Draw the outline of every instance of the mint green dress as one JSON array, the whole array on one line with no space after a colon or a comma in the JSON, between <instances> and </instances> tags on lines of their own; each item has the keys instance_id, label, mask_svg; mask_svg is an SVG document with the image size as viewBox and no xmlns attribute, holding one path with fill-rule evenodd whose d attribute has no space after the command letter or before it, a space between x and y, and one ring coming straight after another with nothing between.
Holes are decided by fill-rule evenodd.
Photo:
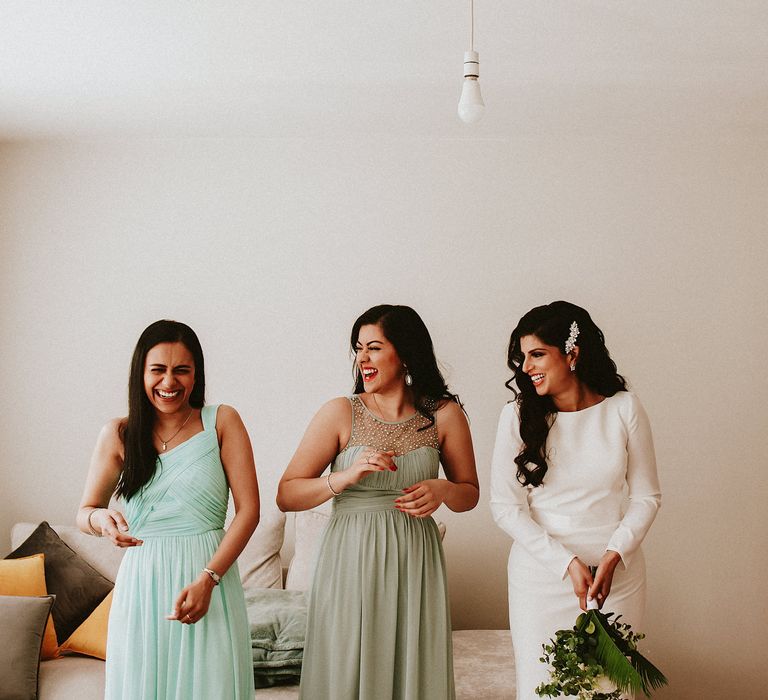
<instances>
[{"instance_id":1,"label":"mint green dress","mask_svg":"<svg viewBox=\"0 0 768 700\"><path fill-rule=\"evenodd\" d=\"M309 602L308 623L301 680L300 697L305 700L451 700L455 697L454 686L449 605L444 557L439 531L432 517L416 518L394 509L394 501L408 485L438 476L439 446L436 426L420 414L393 424L376 418L356 395L352 399L352 433L349 443L331 465L334 473L350 467L364 449L394 450L398 470L372 473L334 499L332 516L321 541Z\"/></svg>"},{"instance_id":2,"label":"mint green dress","mask_svg":"<svg viewBox=\"0 0 768 700\"><path fill-rule=\"evenodd\" d=\"M205 406L201 413L204 430L158 457L157 470L151 481L124 505L131 534L145 542L140 546L126 549L116 581L108 631L105 697L109 700L219 700L254 698L254 685L246 607L237 567L234 563L213 590L209 610L194 626L165 619L182 589L195 580L212 557L223 537L229 490L221 462L215 425L218 406Z\"/></svg>"}]
</instances>

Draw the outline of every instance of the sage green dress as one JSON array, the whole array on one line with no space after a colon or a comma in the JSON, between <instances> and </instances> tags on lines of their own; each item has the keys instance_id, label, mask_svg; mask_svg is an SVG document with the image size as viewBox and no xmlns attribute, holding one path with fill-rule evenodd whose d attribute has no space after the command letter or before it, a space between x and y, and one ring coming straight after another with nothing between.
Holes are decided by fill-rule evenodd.
<instances>
[{"instance_id":1,"label":"sage green dress","mask_svg":"<svg viewBox=\"0 0 768 700\"><path fill-rule=\"evenodd\" d=\"M132 535L143 540L143 545L126 549L115 584L108 631L105 698L111 700L250 700L255 693L246 605L236 563L232 565L213 590L209 610L203 618L191 626L166 619L182 589L195 580L216 551L223 537L229 490L219 453L216 423L217 406L205 406L201 413L204 430L158 457L156 472L151 481L125 504L125 514Z\"/></svg>"},{"instance_id":2,"label":"sage green dress","mask_svg":"<svg viewBox=\"0 0 768 700\"><path fill-rule=\"evenodd\" d=\"M372 473L334 499L333 513L322 539L311 591L300 695L303 700L448 700L455 698L453 672L450 617L444 556L438 529L433 518L415 518L395 509L394 501L408 485L438 477L439 447L436 425L420 414L394 424L377 419L356 395L351 398L352 431L349 443L332 463L332 472L343 471L355 462L360 452L369 448L395 451L398 470Z\"/></svg>"}]
</instances>

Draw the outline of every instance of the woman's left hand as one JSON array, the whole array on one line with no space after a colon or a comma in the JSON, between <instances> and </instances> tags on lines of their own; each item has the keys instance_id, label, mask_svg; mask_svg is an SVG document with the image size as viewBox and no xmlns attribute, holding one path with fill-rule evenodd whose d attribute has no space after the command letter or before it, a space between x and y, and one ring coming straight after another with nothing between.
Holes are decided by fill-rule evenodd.
<instances>
[{"instance_id":1,"label":"woman's left hand","mask_svg":"<svg viewBox=\"0 0 768 700\"><path fill-rule=\"evenodd\" d=\"M616 567L621 560L620 554L612 550L607 550L601 559L588 592L588 598L597 600L599 608L601 609L610 592L614 573Z\"/></svg>"},{"instance_id":2,"label":"woman's left hand","mask_svg":"<svg viewBox=\"0 0 768 700\"><path fill-rule=\"evenodd\" d=\"M395 499L395 507L402 512L414 517L424 518L430 516L446 499L452 484L444 479L429 479L414 484L402 490L405 495Z\"/></svg>"},{"instance_id":3,"label":"woman's left hand","mask_svg":"<svg viewBox=\"0 0 768 700\"><path fill-rule=\"evenodd\" d=\"M176 599L172 613L165 618L169 620L177 620L184 624L193 624L201 619L207 613L210 603L211 595L215 584L207 573L202 572L196 581L184 588Z\"/></svg>"}]
</instances>

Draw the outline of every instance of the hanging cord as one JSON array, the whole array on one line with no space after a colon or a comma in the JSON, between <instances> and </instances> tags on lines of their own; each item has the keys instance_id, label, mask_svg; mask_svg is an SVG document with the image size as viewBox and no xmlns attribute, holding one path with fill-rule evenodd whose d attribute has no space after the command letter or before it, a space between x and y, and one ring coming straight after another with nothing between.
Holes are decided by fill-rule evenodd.
<instances>
[{"instance_id":1,"label":"hanging cord","mask_svg":"<svg viewBox=\"0 0 768 700\"><path fill-rule=\"evenodd\" d=\"M470 0L470 13L471 17L470 26L470 51L474 50L473 42L474 38L474 0Z\"/></svg>"}]
</instances>

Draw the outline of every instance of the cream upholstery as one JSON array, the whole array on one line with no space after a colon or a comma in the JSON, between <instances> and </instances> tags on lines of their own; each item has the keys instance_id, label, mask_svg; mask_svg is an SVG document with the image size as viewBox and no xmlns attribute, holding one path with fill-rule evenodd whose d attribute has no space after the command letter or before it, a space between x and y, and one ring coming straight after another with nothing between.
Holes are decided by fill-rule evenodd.
<instances>
[{"instance_id":1,"label":"cream upholstery","mask_svg":"<svg viewBox=\"0 0 768 700\"><path fill-rule=\"evenodd\" d=\"M509 630L467 630L454 632L454 660L457 700L513 700L515 681ZM104 661L71 654L61 658L40 663L39 700L102 700L104 691ZM263 513L259 527L237 562L245 587L279 587L282 575L280 555L285 525L285 515L276 511ZM296 515L295 555L289 569L286 587L304 591L309 588L317 544L328 517L326 510L302 512ZM60 537L102 574L114 581L123 551L114 547L106 540L85 535L72 526L53 526ZM258 700L295 700L298 696L298 686L258 689ZM15 549L33 531L37 524L19 523L12 530L12 545ZM446 532L444 526L439 524L442 535Z\"/></svg>"}]
</instances>

